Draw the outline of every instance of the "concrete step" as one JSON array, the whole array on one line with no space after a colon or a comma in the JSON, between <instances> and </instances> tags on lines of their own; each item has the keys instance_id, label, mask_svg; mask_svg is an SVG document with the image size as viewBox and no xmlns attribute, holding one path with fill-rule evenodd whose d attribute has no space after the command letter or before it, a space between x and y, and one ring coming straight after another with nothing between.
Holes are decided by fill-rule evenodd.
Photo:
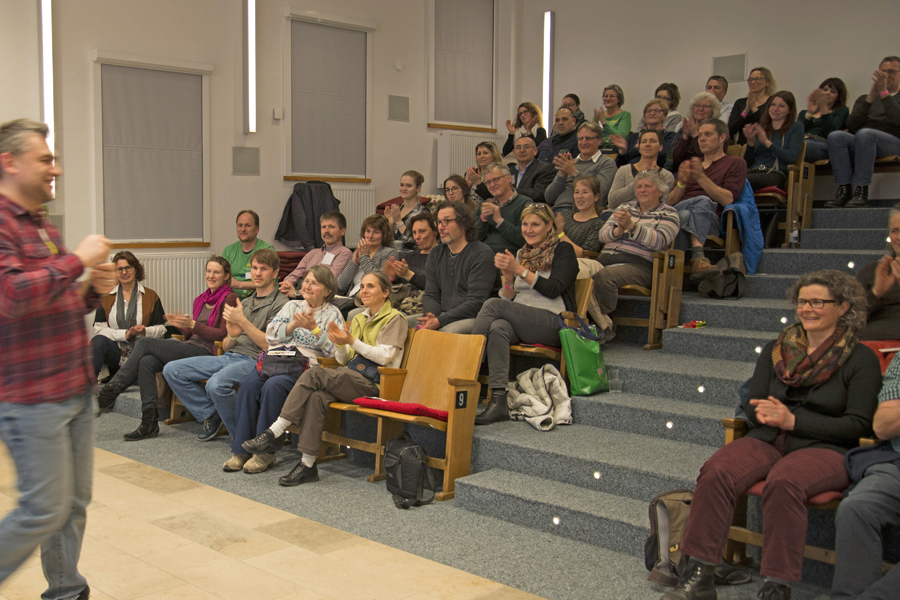
<instances>
[{"instance_id":1,"label":"concrete step","mask_svg":"<svg viewBox=\"0 0 900 600\"><path fill-rule=\"evenodd\" d=\"M768 274L792 274L796 276L813 271L823 269L834 269L856 275L856 271L867 263L877 261L883 253L881 249L865 250L790 249L767 249L763 254L759 267L758 272Z\"/></svg>"},{"instance_id":2,"label":"concrete step","mask_svg":"<svg viewBox=\"0 0 900 600\"><path fill-rule=\"evenodd\" d=\"M732 416L734 412L731 408L626 393L603 393L587 397L576 397L572 399L574 421L578 424L638 434L662 439L701 444L718 448L724 443L724 430L720 419Z\"/></svg>"},{"instance_id":3,"label":"concrete step","mask_svg":"<svg viewBox=\"0 0 900 600\"><path fill-rule=\"evenodd\" d=\"M698 294L689 292L684 294L678 323L683 323L695 320L706 321L708 326L717 327L731 327L740 322L741 328L765 331L781 331L786 323L793 319L794 309L786 299L754 298L744 298L732 300L724 300L701 298ZM646 316L649 312L649 298L637 297L621 297L614 315L630 317Z\"/></svg>"},{"instance_id":4,"label":"concrete step","mask_svg":"<svg viewBox=\"0 0 900 600\"><path fill-rule=\"evenodd\" d=\"M739 329L708 327L697 329L674 328L663 331L663 352L682 356L717 357L749 362L755 362L758 358L761 348L769 341L776 338L779 333Z\"/></svg>"},{"instance_id":5,"label":"concrete step","mask_svg":"<svg viewBox=\"0 0 900 600\"><path fill-rule=\"evenodd\" d=\"M747 276L747 289L746 298L761 298L782 299L786 299L786 293L790 287L797 280L797 275L789 274L758 274Z\"/></svg>"},{"instance_id":6,"label":"concrete step","mask_svg":"<svg viewBox=\"0 0 900 600\"><path fill-rule=\"evenodd\" d=\"M800 239L801 247L805 249L846 249L850 250L857 249L870 250L883 248L889 242L886 228L870 229L838 229L810 229L802 231Z\"/></svg>"},{"instance_id":7,"label":"concrete step","mask_svg":"<svg viewBox=\"0 0 900 600\"><path fill-rule=\"evenodd\" d=\"M732 408L737 404L739 386L752 375L755 362L686 356L671 354L665 350L648 352L636 347L625 345L615 346L609 343L603 350L606 367L619 367L626 393L720 406Z\"/></svg>"},{"instance_id":8,"label":"concrete step","mask_svg":"<svg viewBox=\"0 0 900 600\"><path fill-rule=\"evenodd\" d=\"M557 482L525 474L495 468L456 480L456 505L466 510L593 545L610 549L637 558L643 556L643 544L650 532L646 501L627 498Z\"/></svg>"},{"instance_id":9,"label":"concrete step","mask_svg":"<svg viewBox=\"0 0 900 600\"><path fill-rule=\"evenodd\" d=\"M497 468L531 475L599 492L645 501L668 489L679 488L692 488L700 467L716 449L709 446L662 439L577 424L558 427L548 432L538 431L523 422L501 422L486 426L478 427L473 446L472 472L480 472Z\"/></svg>"},{"instance_id":10,"label":"concrete step","mask_svg":"<svg viewBox=\"0 0 900 600\"><path fill-rule=\"evenodd\" d=\"M844 229L848 228L871 229L878 229L887 230L889 207L868 207L866 208L844 208L840 209L820 208L813 208L811 229Z\"/></svg>"}]
</instances>

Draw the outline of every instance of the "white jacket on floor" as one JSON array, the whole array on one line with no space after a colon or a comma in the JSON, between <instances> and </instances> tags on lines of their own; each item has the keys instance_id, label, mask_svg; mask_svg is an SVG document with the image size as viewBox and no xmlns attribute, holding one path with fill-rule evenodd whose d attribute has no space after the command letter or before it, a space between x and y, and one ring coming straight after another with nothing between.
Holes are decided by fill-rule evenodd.
<instances>
[{"instance_id":1,"label":"white jacket on floor","mask_svg":"<svg viewBox=\"0 0 900 600\"><path fill-rule=\"evenodd\" d=\"M557 369L553 365L547 364L540 368L530 369L518 375L515 383L509 385L507 400L510 411L510 417L514 420L524 420L537 429L543 431L551 430L558 424L572 424L571 400L568 395L564 380Z\"/></svg>"}]
</instances>

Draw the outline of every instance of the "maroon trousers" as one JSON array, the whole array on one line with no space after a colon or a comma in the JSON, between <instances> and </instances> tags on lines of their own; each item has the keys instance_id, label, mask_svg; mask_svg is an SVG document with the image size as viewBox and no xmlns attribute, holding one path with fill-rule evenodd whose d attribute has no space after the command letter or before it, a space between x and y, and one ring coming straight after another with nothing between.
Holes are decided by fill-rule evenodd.
<instances>
[{"instance_id":1,"label":"maroon trousers","mask_svg":"<svg viewBox=\"0 0 900 600\"><path fill-rule=\"evenodd\" d=\"M785 455L777 446L746 436L722 447L701 468L692 502L690 514L681 550L689 556L714 564L721 560L738 497L760 480L767 479L762 498L764 550L762 555L761 574L798 583L801 579L803 554L807 533L807 512L806 501L809 497L828 491L845 489L850 483L841 453L830 449L812 448L797 450Z\"/></svg>"}]
</instances>

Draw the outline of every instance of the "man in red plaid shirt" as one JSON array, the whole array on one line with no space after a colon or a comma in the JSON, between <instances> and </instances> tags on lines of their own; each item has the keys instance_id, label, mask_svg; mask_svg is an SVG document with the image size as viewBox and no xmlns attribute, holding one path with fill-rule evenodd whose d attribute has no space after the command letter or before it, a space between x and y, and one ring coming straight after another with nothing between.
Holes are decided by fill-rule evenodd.
<instances>
[{"instance_id":1,"label":"man in red plaid shirt","mask_svg":"<svg viewBox=\"0 0 900 600\"><path fill-rule=\"evenodd\" d=\"M58 231L43 217L41 205L53 199L53 180L63 174L46 142L47 125L23 118L0 125L0 345L5 353L0 365L0 438L7 447L18 471L19 505L0 522L0 584L40 546L43 570L49 586L42 599L88 598L89 587L77 568L86 523L86 507L91 497L93 440L93 375L84 315L99 304L99 294L109 293L116 281L115 266L106 262L110 247L107 238L89 234L71 253L64 248Z\"/></svg>"}]
</instances>

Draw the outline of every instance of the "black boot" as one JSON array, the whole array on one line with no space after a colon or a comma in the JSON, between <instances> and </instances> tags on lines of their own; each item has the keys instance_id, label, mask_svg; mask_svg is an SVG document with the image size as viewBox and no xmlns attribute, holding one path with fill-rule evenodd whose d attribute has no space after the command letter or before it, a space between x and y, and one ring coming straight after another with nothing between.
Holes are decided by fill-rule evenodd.
<instances>
[{"instance_id":1,"label":"black boot","mask_svg":"<svg viewBox=\"0 0 900 600\"><path fill-rule=\"evenodd\" d=\"M852 188L850 184L845 184L843 185L838 185L834 199L825 203L825 206L831 208L841 208L852 198Z\"/></svg>"},{"instance_id":2,"label":"black boot","mask_svg":"<svg viewBox=\"0 0 900 600\"><path fill-rule=\"evenodd\" d=\"M475 417L475 425L484 425L493 423L499 421L505 421L509 420L509 410L507 402L507 391L504 389L493 389L489 406L479 415Z\"/></svg>"},{"instance_id":3,"label":"black boot","mask_svg":"<svg viewBox=\"0 0 900 600\"><path fill-rule=\"evenodd\" d=\"M107 384L111 381L118 371L119 367L111 368L110 367L108 376L100 380L99 384Z\"/></svg>"},{"instance_id":4,"label":"black boot","mask_svg":"<svg viewBox=\"0 0 900 600\"><path fill-rule=\"evenodd\" d=\"M134 431L123 435L124 441L135 441L155 437L159 435L158 413L158 409L142 410L142 418L140 426Z\"/></svg>"},{"instance_id":5,"label":"black boot","mask_svg":"<svg viewBox=\"0 0 900 600\"><path fill-rule=\"evenodd\" d=\"M688 563L685 573L679 579L677 588L663 595L659 600L716 600L717 596L715 586L714 566L702 564L698 561L692 560Z\"/></svg>"},{"instance_id":6,"label":"black boot","mask_svg":"<svg viewBox=\"0 0 900 600\"><path fill-rule=\"evenodd\" d=\"M108 383L101 388L98 395L98 404L100 413L107 413L112 411L118 396L124 390L120 385L113 383Z\"/></svg>"},{"instance_id":7,"label":"black boot","mask_svg":"<svg viewBox=\"0 0 900 600\"><path fill-rule=\"evenodd\" d=\"M846 203L846 207L863 207L867 206L868 200L868 186L857 186L851 199Z\"/></svg>"}]
</instances>

